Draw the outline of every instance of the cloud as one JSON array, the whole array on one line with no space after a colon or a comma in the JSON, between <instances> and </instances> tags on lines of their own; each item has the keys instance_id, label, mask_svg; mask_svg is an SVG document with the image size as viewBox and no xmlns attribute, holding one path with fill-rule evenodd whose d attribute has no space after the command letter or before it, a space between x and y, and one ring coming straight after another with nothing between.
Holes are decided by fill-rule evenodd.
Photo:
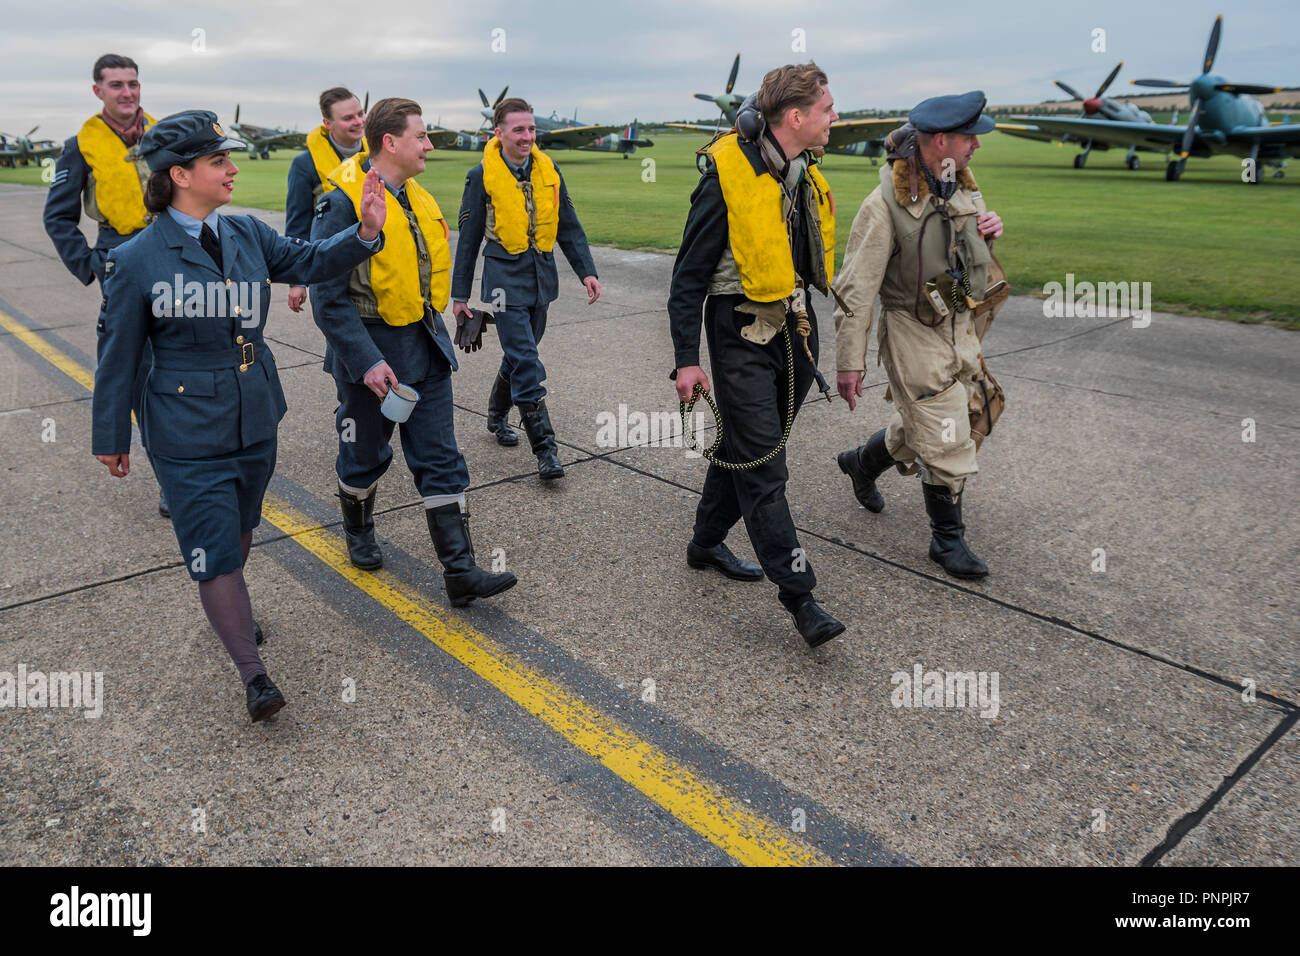
<instances>
[{"instance_id":1,"label":"cloud","mask_svg":"<svg viewBox=\"0 0 1300 956\"><path fill-rule=\"evenodd\" d=\"M721 92L736 52L743 54L736 90L752 93L767 68L813 57L829 74L838 109L906 108L928 95L982 88L993 103L1023 104L1058 96L1052 78L1094 88L1120 58L1127 64L1118 84L1136 75L1187 79L1199 60L1220 0L1185 0L1174 15L1164 7L1112 0L1056 6L1033 0L988 0L976 8L961 0L930 0L923 15L893 0L632 0L550 0L544 5L505 0L387 0L381 10L338 0L317 0L305 8L290 0L261 0L255 5L178 4L173 0L127 0L113 5L72 0L27 4L0 36L8 96L0 98L0 130L27 129L39 120L46 135L69 136L98 104L90 94L90 64L107 50L131 55L141 63L142 101L155 115L201 105L229 119L237 101L249 121L305 129L315 122L319 90L341 84L373 96L410 95L447 126L476 129L480 121L477 87L493 98L504 84L533 101L541 114L577 112L582 122L613 123L712 116L711 108L691 94ZM1282 39L1300 34L1300 6L1292 0L1252 0L1249 6L1227 13L1216 72L1243 82L1300 84L1294 46ZM1108 52L1091 52L1091 30L1107 29ZM505 30L505 52L492 52L493 30ZM792 49L794 30L805 31L806 51ZM205 48L194 50L197 29Z\"/></svg>"}]
</instances>

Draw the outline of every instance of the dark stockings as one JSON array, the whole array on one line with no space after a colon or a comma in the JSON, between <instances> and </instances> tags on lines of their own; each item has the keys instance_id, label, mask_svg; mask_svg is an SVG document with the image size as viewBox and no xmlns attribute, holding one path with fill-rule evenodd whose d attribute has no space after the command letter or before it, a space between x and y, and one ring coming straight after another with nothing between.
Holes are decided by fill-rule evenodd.
<instances>
[{"instance_id":1,"label":"dark stockings","mask_svg":"<svg viewBox=\"0 0 1300 956\"><path fill-rule=\"evenodd\" d=\"M209 621L236 665L242 682L246 685L257 675L266 673L266 669L258 653L254 637L251 601L241 568L199 583L200 599ZM243 560L246 565L252 537L251 531L240 536Z\"/></svg>"}]
</instances>

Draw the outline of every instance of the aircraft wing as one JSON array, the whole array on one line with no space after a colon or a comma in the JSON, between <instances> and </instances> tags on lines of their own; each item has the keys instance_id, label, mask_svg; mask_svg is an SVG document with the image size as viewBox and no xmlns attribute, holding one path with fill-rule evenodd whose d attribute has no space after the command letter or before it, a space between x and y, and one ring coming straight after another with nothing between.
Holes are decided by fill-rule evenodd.
<instances>
[{"instance_id":1,"label":"aircraft wing","mask_svg":"<svg viewBox=\"0 0 1300 956\"><path fill-rule=\"evenodd\" d=\"M266 146L275 146L287 148L304 148L306 144L306 134L294 132L285 132L259 139L259 145Z\"/></svg>"},{"instance_id":2,"label":"aircraft wing","mask_svg":"<svg viewBox=\"0 0 1300 956\"><path fill-rule=\"evenodd\" d=\"M1186 132L1186 125L1154 124L1073 118L1061 118L1041 116L1016 116L1011 119L1032 124L1041 130L1056 136L1067 134L1077 141L1091 140L1111 146L1123 148L1134 146L1160 152L1178 148Z\"/></svg>"},{"instance_id":3,"label":"aircraft wing","mask_svg":"<svg viewBox=\"0 0 1300 956\"><path fill-rule=\"evenodd\" d=\"M1057 134L1045 131L1034 125L1030 124L996 123L997 131L1021 138L1044 142L1052 142L1058 138Z\"/></svg>"},{"instance_id":4,"label":"aircraft wing","mask_svg":"<svg viewBox=\"0 0 1300 956\"><path fill-rule=\"evenodd\" d=\"M590 145L602 137L623 130L624 126L576 126L544 131L537 130L537 145L542 148L557 146L564 146L570 148L577 148Z\"/></svg>"},{"instance_id":5,"label":"aircraft wing","mask_svg":"<svg viewBox=\"0 0 1300 956\"><path fill-rule=\"evenodd\" d=\"M39 147L33 146L24 153L15 148L7 146L0 148L0 158L16 160L20 158L38 160L47 157L58 157L62 154L63 144L51 144Z\"/></svg>"},{"instance_id":6,"label":"aircraft wing","mask_svg":"<svg viewBox=\"0 0 1300 956\"><path fill-rule=\"evenodd\" d=\"M454 130L438 129L431 129L426 132L431 143L436 148L446 148L457 145L458 135Z\"/></svg>"},{"instance_id":7,"label":"aircraft wing","mask_svg":"<svg viewBox=\"0 0 1300 956\"><path fill-rule=\"evenodd\" d=\"M841 120L831 125L827 147L831 149L863 141L883 140L887 134L907 123L906 117L878 119Z\"/></svg>"},{"instance_id":8,"label":"aircraft wing","mask_svg":"<svg viewBox=\"0 0 1300 956\"><path fill-rule=\"evenodd\" d=\"M1228 138L1233 141L1243 141L1250 143L1257 141L1263 145L1300 145L1300 124L1290 124L1286 125L1249 127L1234 127Z\"/></svg>"},{"instance_id":9,"label":"aircraft wing","mask_svg":"<svg viewBox=\"0 0 1300 956\"><path fill-rule=\"evenodd\" d=\"M709 126L693 124L677 123L668 123L662 124L666 127L691 131L704 132L711 135L720 130L725 130L731 128L731 124L725 121L721 126Z\"/></svg>"}]
</instances>

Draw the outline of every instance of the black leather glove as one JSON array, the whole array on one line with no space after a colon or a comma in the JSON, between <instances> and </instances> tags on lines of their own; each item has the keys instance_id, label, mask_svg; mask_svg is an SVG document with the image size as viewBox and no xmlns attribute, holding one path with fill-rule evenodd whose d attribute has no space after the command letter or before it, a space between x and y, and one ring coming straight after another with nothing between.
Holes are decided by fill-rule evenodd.
<instances>
[{"instance_id":1,"label":"black leather glove","mask_svg":"<svg viewBox=\"0 0 1300 956\"><path fill-rule=\"evenodd\" d=\"M491 315L483 310L473 309L468 319L461 314L456 315L457 331L454 338L454 344L468 353L479 350L482 346L482 330L485 323L492 320Z\"/></svg>"}]
</instances>

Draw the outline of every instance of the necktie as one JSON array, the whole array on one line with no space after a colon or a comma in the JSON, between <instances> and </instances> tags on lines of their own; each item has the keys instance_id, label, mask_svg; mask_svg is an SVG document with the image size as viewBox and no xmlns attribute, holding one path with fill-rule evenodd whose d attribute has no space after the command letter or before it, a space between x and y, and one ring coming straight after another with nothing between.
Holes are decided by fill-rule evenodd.
<instances>
[{"instance_id":1,"label":"necktie","mask_svg":"<svg viewBox=\"0 0 1300 956\"><path fill-rule=\"evenodd\" d=\"M203 223L200 234L200 244L213 260L220 272L224 270L220 244L216 234L208 224Z\"/></svg>"}]
</instances>

